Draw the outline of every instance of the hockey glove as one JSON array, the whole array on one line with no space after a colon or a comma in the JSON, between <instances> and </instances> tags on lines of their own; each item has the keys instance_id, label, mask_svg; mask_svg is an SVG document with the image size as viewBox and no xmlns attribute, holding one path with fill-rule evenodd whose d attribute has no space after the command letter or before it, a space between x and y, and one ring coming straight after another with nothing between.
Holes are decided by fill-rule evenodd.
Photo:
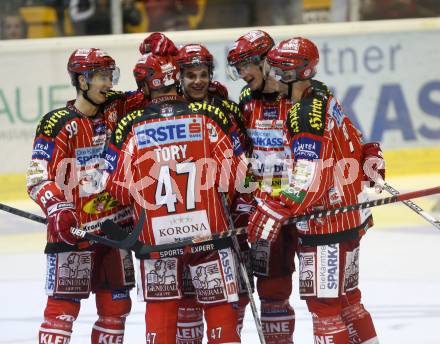
<instances>
[{"instance_id":1,"label":"hockey glove","mask_svg":"<svg viewBox=\"0 0 440 344\"><path fill-rule=\"evenodd\" d=\"M239 227L244 227L248 225L249 221L249 216L254 212L256 207L256 203L252 196L246 197L248 195L242 195L244 196L237 197L233 205L231 214L233 219L234 227L238 228Z\"/></svg>"},{"instance_id":2,"label":"hockey glove","mask_svg":"<svg viewBox=\"0 0 440 344\"><path fill-rule=\"evenodd\" d=\"M217 96L224 99L228 99L228 91L226 87L224 85L217 81L212 81L211 83L210 81L208 88L208 92L212 95Z\"/></svg>"},{"instance_id":3,"label":"hockey glove","mask_svg":"<svg viewBox=\"0 0 440 344\"><path fill-rule=\"evenodd\" d=\"M362 161L363 169L366 179L366 180L370 181L370 187L375 187L377 192L381 192L383 188L383 182L385 179L385 162L383 158L383 154L379 144L380 143L373 142L367 143L362 146Z\"/></svg>"},{"instance_id":4,"label":"hockey glove","mask_svg":"<svg viewBox=\"0 0 440 344\"><path fill-rule=\"evenodd\" d=\"M74 245L82 238L76 236L71 233L71 227L79 227L79 222L73 203L65 202L57 202L47 208L48 224L48 230L51 237L57 237L67 244Z\"/></svg>"},{"instance_id":5,"label":"hockey glove","mask_svg":"<svg viewBox=\"0 0 440 344\"><path fill-rule=\"evenodd\" d=\"M173 42L167 37L161 33L157 32L154 32L144 39L144 41L139 45L139 50L141 54L153 53L153 54L162 56L169 55L173 55L173 56L177 54L177 49Z\"/></svg>"},{"instance_id":6,"label":"hockey glove","mask_svg":"<svg viewBox=\"0 0 440 344\"><path fill-rule=\"evenodd\" d=\"M248 239L251 243L261 239L271 241L275 241L277 238L284 222L291 216L288 208L286 208L280 204L270 200L266 200L266 201L259 203L254 213L251 215L247 229Z\"/></svg>"}]
</instances>

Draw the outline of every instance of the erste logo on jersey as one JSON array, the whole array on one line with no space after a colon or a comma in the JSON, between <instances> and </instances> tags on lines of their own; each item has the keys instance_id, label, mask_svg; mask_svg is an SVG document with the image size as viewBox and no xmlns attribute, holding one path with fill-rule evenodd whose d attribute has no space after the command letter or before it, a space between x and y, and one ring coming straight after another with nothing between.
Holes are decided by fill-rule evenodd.
<instances>
[{"instance_id":1,"label":"erste logo on jersey","mask_svg":"<svg viewBox=\"0 0 440 344\"><path fill-rule=\"evenodd\" d=\"M138 143L139 148L147 148L167 144L183 142L200 141L203 139L202 126L202 118L183 118L181 119L177 119L173 121L166 121L144 124L135 128L135 133Z\"/></svg>"},{"instance_id":2,"label":"erste logo on jersey","mask_svg":"<svg viewBox=\"0 0 440 344\"><path fill-rule=\"evenodd\" d=\"M252 129L248 131L255 147L276 148L282 148L284 143L283 134L281 130L258 130Z\"/></svg>"},{"instance_id":3,"label":"erste logo on jersey","mask_svg":"<svg viewBox=\"0 0 440 344\"><path fill-rule=\"evenodd\" d=\"M301 137L294 140L292 145L292 149L294 156L295 160L299 159L303 159L310 160L319 159L321 150L322 143L320 141L316 140L306 137Z\"/></svg>"},{"instance_id":4,"label":"erste logo on jersey","mask_svg":"<svg viewBox=\"0 0 440 344\"><path fill-rule=\"evenodd\" d=\"M50 160L52 157L53 152L54 148L54 142L46 140L42 138L38 138L35 142L32 154L32 159L37 159Z\"/></svg>"}]
</instances>

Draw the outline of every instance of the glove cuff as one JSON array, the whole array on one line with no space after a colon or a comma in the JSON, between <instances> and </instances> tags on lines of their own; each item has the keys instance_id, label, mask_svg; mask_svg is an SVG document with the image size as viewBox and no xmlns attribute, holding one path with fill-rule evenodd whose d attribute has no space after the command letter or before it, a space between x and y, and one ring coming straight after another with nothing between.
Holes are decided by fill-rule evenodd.
<instances>
[{"instance_id":1,"label":"glove cuff","mask_svg":"<svg viewBox=\"0 0 440 344\"><path fill-rule=\"evenodd\" d=\"M64 209L70 209L75 210L74 204L70 202L59 202L52 205L47 208L47 215L49 216L55 213Z\"/></svg>"}]
</instances>

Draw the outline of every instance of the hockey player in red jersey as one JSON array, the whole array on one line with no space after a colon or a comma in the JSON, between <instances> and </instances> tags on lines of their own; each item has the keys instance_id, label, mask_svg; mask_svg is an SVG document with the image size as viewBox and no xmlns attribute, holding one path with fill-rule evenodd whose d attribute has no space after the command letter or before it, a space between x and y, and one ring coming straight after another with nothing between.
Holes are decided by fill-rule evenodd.
<instances>
[{"instance_id":1,"label":"hockey player in red jersey","mask_svg":"<svg viewBox=\"0 0 440 344\"><path fill-rule=\"evenodd\" d=\"M214 69L214 58L207 48L202 44L187 44L179 48L176 56L176 60L180 68L180 85L184 98L191 102L191 107L199 107L204 103L220 108L229 118L233 126L233 132L239 133L239 137L233 137L234 140L240 140L241 145L246 145L246 133L242 116L238 104L228 99L228 93L226 88L216 81L212 81ZM179 310L177 343L194 344L202 344L202 336L193 337L189 334L203 334L203 322L201 308L196 305L194 297L191 296L195 293L191 289L186 291L188 296L182 300ZM237 309L239 331L241 331L246 306L249 301L246 288L243 281L240 278L240 286L239 301L233 306ZM249 250L245 235L239 236L242 253L242 259L250 264ZM247 264L248 271L251 271L251 266ZM186 284L190 286L190 282Z\"/></svg>"},{"instance_id":2,"label":"hockey player in red jersey","mask_svg":"<svg viewBox=\"0 0 440 344\"><path fill-rule=\"evenodd\" d=\"M122 204L134 204L135 218L139 219L141 211L146 211L147 216L139 240L148 245L169 243L195 237L202 237L225 231L228 227L227 217L222 205L220 190L228 195L233 193L240 146L233 144L234 133L229 119L220 108L213 106L191 107L189 103L178 96L176 87L179 79L179 68L173 57L148 54L140 58L134 70L136 80L151 97L151 104L144 109L128 115L128 121L115 132L114 139L107 152L108 169L107 188ZM139 257L138 296L146 302L146 343L175 343L179 300L183 297L183 270L187 267L198 303L203 307L207 326L208 343L239 343L240 339L236 331L237 317L231 303L238 301L237 286L237 276L231 247L177 257L161 257L156 259Z\"/></svg>"},{"instance_id":3,"label":"hockey player in red jersey","mask_svg":"<svg viewBox=\"0 0 440 344\"><path fill-rule=\"evenodd\" d=\"M363 162L377 154L377 148L370 148L375 144L362 145L358 131L352 124L337 99L328 92L322 92L322 84L313 80L319 59L318 50L314 43L304 38L299 37L282 41L267 54L264 72L283 83L291 84L295 103L287 114L288 143L292 153L289 182L282 191L279 200L267 200L259 205L251 217L248 232L250 240L262 239L275 240L280 233L282 224L288 217L313 211L349 205L365 201ZM315 343L353 344L358 343L379 343L370 314L361 303L361 293L358 287L359 269L359 239L372 224L371 213L369 209L349 212L297 223L299 237L300 293L312 314ZM385 172L376 164L374 179Z\"/></svg>"},{"instance_id":4,"label":"hockey player in red jersey","mask_svg":"<svg viewBox=\"0 0 440 344\"><path fill-rule=\"evenodd\" d=\"M119 76L119 70L112 58L101 49L76 49L70 56L67 67L73 85L77 91L77 97L62 108L50 112L43 117L37 128L31 162L28 170L27 185L30 197L38 203L48 217L46 254L47 262L46 291L48 298L43 321L39 334L39 343L69 343L72 331L72 326L80 311L80 300L88 297L91 291L95 293L98 318L93 327L90 343L114 342L123 343L125 320L131 309L129 291L134 285L134 270L130 253L124 250L112 249L82 241L70 233L71 227L79 227L99 235L101 223L106 219L111 219L128 230L132 228L132 212L130 207L122 206L106 192L100 192L102 169L105 165L99 159L105 148L118 119L118 115L142 106L145 96L141 93L120 93L111 91Z\"/></svg>"},{"instance_id":5,"label":"hockey player in red jersey","mask_svg":"<svg viewBox=\"0 0 440 344\"><path fill-rule=\"evenodd\" d=\"M244 218L243 222L247 224L248 219L245 215L254 207L254 199L263 200L269 197L278 198L281 184L286 182L286 173L291 154L284 142L286 114L292 103L289 99L279 93L279 84L270 78L264 78L263 65L266 55L274 44L273 40L266 32L259 30L253 30L237 39L228 54L228 60L230 75L234 78L241 78L248 84L243 89L240 96L240 105L248 135L252 141L248 153L252 159L252 163L249 173L250 177L256 188L251 197L242 196L234 211L235 218ZM292 274L294 270L294 258L296 247L296 238L293 230L284 230L278 239L272 243L266 240L260 240L252 246L252 263L254 273L257 277L257 289L261 302L261 321L266 342L270 344L288 344L293 342L293 335L295 323L294 311L289 302L292 289Z\"/></svg>"}]
</instances>

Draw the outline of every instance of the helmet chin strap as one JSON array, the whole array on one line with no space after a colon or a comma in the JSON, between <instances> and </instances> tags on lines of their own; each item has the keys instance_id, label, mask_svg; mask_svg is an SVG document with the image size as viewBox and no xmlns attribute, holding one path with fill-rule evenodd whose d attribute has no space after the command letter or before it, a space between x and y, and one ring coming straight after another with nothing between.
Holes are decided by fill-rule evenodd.
<instances>
[{"instance_id":1,"label":"helmet chin strap","mask_svg":"<svg viewBox=\"0 0 440 344\"><path fill-rule=\"evenodd\" d=\"M99 104L95 103L88 95L89 85L87 82L88 89L85 91L81 89L82 94L84 98L85 99L94 106L98 108L101 104Z\"/></svg>"}]
</instances>

